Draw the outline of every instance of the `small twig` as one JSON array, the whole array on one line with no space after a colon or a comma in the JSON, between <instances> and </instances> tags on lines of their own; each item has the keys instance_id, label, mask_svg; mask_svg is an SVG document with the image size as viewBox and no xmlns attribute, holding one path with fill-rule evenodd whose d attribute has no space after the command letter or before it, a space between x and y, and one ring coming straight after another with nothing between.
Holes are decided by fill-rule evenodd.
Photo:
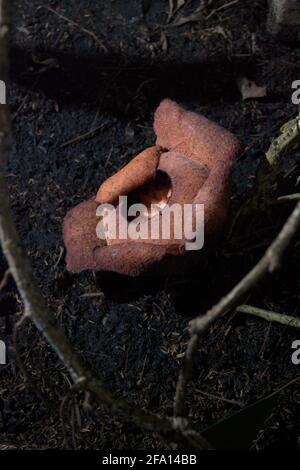
<instances>
[{"instance_id":1,"label":"small twig","mask_svg":"<svg viewBox=\"0 0 300 470\"><path fill-rule=\"evenodd\" d=\"M283 196L277 198L277 202L293 202L299 200L300 200L300 193L294 193L296 194L292 194Z\"/></svg>"},{"instance_id":2,"label":"small twig","mask_svg":"<svg viewBox=\"0 0 300 470\"><path fill-rule=\"evenodd\" d=\"M300 381L300 376L298 376L295 378L290 380L285 384L274 391L270 394L263 398L263 399L267 399L280 393L295 383L298 383L296 382Z\"/></svg>"},{"instance_id":3,"label":"small twig","mask_svg":"<svg viewBox=\"0 0 300 470\"><path fill-rule=\"evenodd\" d=\"M70 446L68 438L68 434L67 432L65 419L64 415L65 407L68 402L69 398L69 392L65 395L61 402L59 412L60 419L62 427L63 434L64 438L63 447L67 449L70 449Z\"/></svg>"},{"instance_id":4,"label":"small twig","mask_svg":"<svg viewBox=\"0 0 300 470\"><path fill-rule=\"evenodd\" d=\"M228 399L224 397L219 396L209 393L203 391L198 389L195 389L195 392L199 393L213 400L221 401L242 408L246 405L240 401Z\"/></svg>"},{"instance_id":5,"label":"small twig","mask_svg":"<svg viewBox=\"0 0 300 470\"><path fill-rule=\"evenodd\" d=\"M73 449L75 450L77 449L76 438L75 420L75 413L74 402L72 402L71 405L71 410L70 423L72 434L72 441Z\"/></svg>"},{"instance_id":6,"label":"small twig","mask_svg":"<svg viewBox=\"0 0 300 470\"><path fill-rule=\"evenodd\" d=\"M87 298L100 297L104 297L104 294L101 292L96 292L94 293L86 293L79 296L81 298Z\"/></svg>"},{"instance_id":7,"label":"small twig","mask_svg":"<svg viewBox=\"0 0 300 470\"><path fill-rule=\"evenodd\" d=\"M59 253L57 261L56 261L54 266L54 270L56 270L62 258L64 251L64 247L61 246L60 249L60 253Z\"/></svg>"},{"instance_id":8,"label":"small twig","mask_svg":"<svg viewBox=\"0 0 300 470\"><path fill-rule=\"evenodd\" d=\"M167 25L177 13L184 5L185 2L179 3L173 0L169 0L169 11L167 19Z\"/></svg>"},{"instance_id":9,"label":"small twig","mask_svg":"<svg viewBox=\"0 0 300 470\"><path fill-rule=\"evenodd\" d=\"M81 135L74 138L60 145L59 148L64 148L70 145L81 141L93 135L98 131L104 128L105 124L102 123L102 124Z\"/></svg>"},{"instance_id":10,"label":"small twig","mask_svg":"<svg viewBox=\"0 0 300 470\"><path fill-rule=\"evenodd\" d=\"M295 234L300 227L300 202L299 202L275 240L267 250L265 254L257 264L237 285L210 310L204 316L200 316L191 321L190 325L191 337L188 344L181 372L177 384L174 405L174 412L175 416L184 416L185 393L187 385L194 371L194 361L198 346L198 341L200 337L208 328L212 323L239 304L241 300L254 285L268 272L272 272L278 267L283 255L291 242Z\"/></svg>"},{"instance_id":11,"label":"small twig","mask_svg":"<svg viewBox=\"0 0 300 470\"><path fill-rule=\"evenodd\" d=\"M240 2L238 1L240 0L233 0L213 10L207 15L205 19L207 20L211 18L214 14L232 6Z\"/></svg>"},{"instance_id":12,"label":"small twig","mask_svg":"<svg viewBox=\"0 0 300 470\"><path fill-rule=\"evenodd\" d=\"M97 36L95 33L81 26L81 25L62 14L58 12L54 9L53 8L48 6L49 7L45 7L46 9L54 14L61 19L78 28L85 33L91 37L92 37L95 42L106 52L108 52L107 48L103 43Z\"/></svg>"},{"instance_id":13,"label":"small twig","mask_svg":"<svg viewBox=\"0 0 300 470\"><path fill-rule=\"evenodd\" d=\"M242 305L236 308L237 312L250 314L261 318L266 320L270 322L276 322L285 325L297 328L300 328L300 318L298 318L275 312L269 311L248 305Z\"/></svg>"},{"instance_id":14,"label":"small twig","mask_svg":"<svg viewBox=\"0 0 300 470\"><path fill-rule=\"evenodd\" d=\"M191 379L194 373L194 367L195 357L198 347L198 335L193 333L188 343L186 351L184 356L183 361L182 367L177 381L175 397L174 402L174 417L183 417L185 413L185 397L187 385Z\"/></svg>"},{"instance_id":15,"label":"small twig","mask_svg":"<svg viewBox=\"0 0 300 470\"><path fill-rule=\"evenodd\" d=\"M0 283L0 293L3 290L6 285L11 274L11 273L10 269L7 269L4 274L2 279Z\"/></svg>"},{"instance_id":16,"label":"small twig","mask_svg":"<svg viewBox=\"0 0 300 470\"><path fill-rule=\"evenodd\" d=\"M24 313L21 317L19 321L15 324L13 332L12 343L16 358L16 361L19 367L20 371L23 376L25 381L28 381L28 374L25 367L18 349L18 343L17 338L18 340L18 334L19 330L23 323L27 320L28 316Z\"/></svg>"}]
</instances>

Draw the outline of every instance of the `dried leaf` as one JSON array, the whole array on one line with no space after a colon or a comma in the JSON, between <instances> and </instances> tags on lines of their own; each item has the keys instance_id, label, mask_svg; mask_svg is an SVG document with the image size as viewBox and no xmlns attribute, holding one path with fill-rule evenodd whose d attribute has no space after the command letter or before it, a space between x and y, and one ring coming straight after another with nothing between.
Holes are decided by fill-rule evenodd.
<instances>
[{"instance_id":1,"label":"dried leaf","mask_svg":"<svg viewBox=\"0 0 300 470\"><path fill-rule=\"evenodd\" d=\"M169 10L167 22L169 23L174 15L183 7L186 1L187 0L169 0Z\"/></svg>"},{"instance_id":2,"label":"dried leaf","mask_svg":"<svg viewBox=\"0 0 300 470\"><path fill-rule=\"evenodd\" d=\"M216 27L208 29L207 31L212 33L221 35L222 36L226 39L228 38L228 34L227 30L225 30L222 26L218 25Z\"/></svg>"},{"instance_id":3,"label":"dried leaf","mask_svg":"<svg viewBox=\"0 0 300 470\"><path fill-rule=\"evenodd\" d=\"M243 100L246 100L252 98L261 98L266 96L267 92L267 87L265 86L258 86L255 82L250 80L245 77L242 77L237 80L238 87L241 94Z\"/></svg>"},{"instance_id":4,"label":"dried leaf","mask_svg":"<svg viewBox=\"0 0 300 470\"><path fill-rule=\"evenodd\" d=\"M57 63L55 59L53 58L40 59L38 56L33 53L32 54L32 59L35 64L48 66L49 65L56 65Z\"/></svg>"},{"instance_id":5,"label":"dried leaf","mask_svg":"<svg viewBox=\"0 0 300 470\"><path fill-rule=\"evenodd\" d=\"M161 47L163 52L166 53L168 49L168 42L167 37L165 33L165 32L162 31L160 41Z\"/></svg>"},{"instance_id":6,"label":"dried leaf","mask_svg":"<svg viewBox=\"0 0 300 470\"><path fill-rule=\"evenodd\" d=\"M173 23L172 21L172 26L181 26L188 23L197 22L202 18L202 13L196 13L195 11L195 13L185 17L181 17L176 20Z\"/></svg>"}]
</instances>

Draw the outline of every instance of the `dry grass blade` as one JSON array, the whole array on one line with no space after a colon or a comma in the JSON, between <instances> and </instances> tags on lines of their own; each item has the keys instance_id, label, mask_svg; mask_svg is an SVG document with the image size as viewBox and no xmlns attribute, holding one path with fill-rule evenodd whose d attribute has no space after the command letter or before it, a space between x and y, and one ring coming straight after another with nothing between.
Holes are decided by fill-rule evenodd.
<instances>
[{"instance_id":1,"label":"dry grass blade","mask_svg":"<svg viewBox=\"0 0 300 470\"><path fill-rule=\"evenodd\" d=\"M108 52L107 48L104 44L98 37L95 33L81 26L81 25L62 14L61 14L51 7L46 7L46 9L54 14L61 19L78 28L83 32L91 37L95 42L98 46L106 52Z\"/></svg>"},{"instance_id":2,"label":"dry grass blade","mask_svg":"<svg viewBox=\"0 0 300 470\"><path fill-rule=\"evenodd\" d=\"M167 23L169 23L179 10L185 5L186 1L187 0L169 0L169 11L167 21Z\"/></svg>"}]
</instances>

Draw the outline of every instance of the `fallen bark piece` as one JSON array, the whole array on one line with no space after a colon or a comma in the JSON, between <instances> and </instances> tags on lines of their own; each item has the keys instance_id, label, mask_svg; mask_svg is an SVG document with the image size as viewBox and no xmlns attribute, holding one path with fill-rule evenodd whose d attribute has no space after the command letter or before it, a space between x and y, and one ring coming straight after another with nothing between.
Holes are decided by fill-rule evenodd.
<instances>
[{"instance_id":1,"label":"fallen bark piece","mask_svg":"<svg viewBox=\"0 0 300 470\"><path fill-rule=\"evenodd\" d=\"M208 252L208 248L222 229L227 216L230 198L230 168L235 158L242 152L243 148L238 139L232 134L203 116L187 111L172 100L165 99L155 112L154 127L157 136L156 145L145 150L134 158L127 165L101 185L94 200L83 203L70 211L65 218L63 229L64 242L67 250L67 269L77 272L87 269L98 271L110 271L130 276L159 275L173 274L189 267L197 262ZM205 218L204 234L207 239L204 250L200 251L200 245L192 253L187 246L191 246L196 238L197 219L196 210L200 204L204 204ZM123 212L119 196L127 196L127 207L143 207L131 213ZM188 204L192 209L189 229L186 231L184 211ZM172 212L179 208L182 215L178 222ZM99 218L98 205L102 209L104 204L109 205ZM167 235L160 224L162 220L168 223ZM115 217L116 231L110 224L110 217ZM101 241L96 234L100 225L102 236ZM153 225L160 228L156 231L152 231Z\"/></svg>"}]
</instances>

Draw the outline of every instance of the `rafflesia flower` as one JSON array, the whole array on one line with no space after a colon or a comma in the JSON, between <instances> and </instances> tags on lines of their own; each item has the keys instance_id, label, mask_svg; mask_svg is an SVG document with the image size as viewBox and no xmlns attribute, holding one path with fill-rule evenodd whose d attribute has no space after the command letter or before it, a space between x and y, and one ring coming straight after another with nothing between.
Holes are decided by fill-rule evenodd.
<instances>
[{"instance_id":1,"label":"rafflesia flower","mask_svg":"<svg viewBox=\"0 0 300 470\"><path fill-rule=\"evenodd\" d=\"M63 223L63 237L67 252L67 270L74 272L80 272L84 270L108 271L131 276L138 276L154 274L172 274L187 268L200 261L207 253L224 226L228 213L230 197L230 171L233 161L242 152L242 145L234 135L201 115L188 111L169 99L164 99L155 113L154 128L157 137L155 146L146 149L134 158L122 169L102 183L95 197L78 205L69 211ZM193 230L190 237L183 229L181 238L177 234L174 219L170 217L169 237L164 237L161 228L155 237L151 236L151 223L159 220L176 204L183 208L190 204L193 219L192 228L195 229L195 215L193 209L200 204L204 204L204 247L200 250L187 250L187 242L192 242ZM120 234L120 230L111 230L108 223L111 209L120 209L120 196L128 196L128 204L139 203L145 207L144 213L139 213L139 218L120 215L123 211L116 211L116 226L122 223L125 228L126 236ZM128 228L131 222L139 222L140 233L149 233L148 239L131 236ZM109 204L99 218L98 208L104 204ZM103 236L99 239L98 224L101 223Z\"/></svg>"}]
</instances>

